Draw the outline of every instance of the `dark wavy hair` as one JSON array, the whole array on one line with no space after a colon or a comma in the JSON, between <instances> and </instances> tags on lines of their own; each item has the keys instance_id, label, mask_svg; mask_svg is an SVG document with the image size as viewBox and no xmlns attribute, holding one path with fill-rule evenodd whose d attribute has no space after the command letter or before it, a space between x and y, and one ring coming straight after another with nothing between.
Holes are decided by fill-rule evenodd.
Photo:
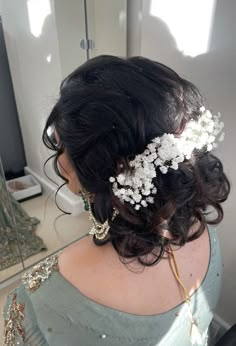
<instances>
[{"instance_id":1,"label":"dark wavy hair","mask_svg":"<svg viewBox=\"0 0 236 346\"><path fill-rule=\"evenodd\" d=\"M65 148L73 164L82 187L93 195L92 208L95 218L102 223L108 219L110 225L109 238L104 241L93 240L98 246L110 241L117 252L123 259L136 258L145 266L155 265L162 257L169 243L181 246L201 236L207 224L217 224L223 219L223 210L221 205L227 198L231 188L220 159L205 150L194 150L191 159L180 163L178 170L169 169L168 174L163 174L157 169L153 182L157 189L155 203L137 211L128 203L122 203L113 193L109 177L115 176L121 172L130 170L129 162L138 154L142 153L154 137L161 136L165 133L180 134L190 119L197 119L200 114L200 107L205 105L205 101L196 87L163 64L141 57L135 57L124 59L112 56L104 55L90 60L71 73L61 84L60 96L47 120L43 135L44 144L55 152L55 170L62 177L57 167L57 159ZM47 129L53 124L60 138L60 147L56 146L52 138L48 136ZM173 239L163 238L161 231L164 219ZM197 231L193 234L188 231L196 222L200 222ZM118 209L119 215L111 222L113 206ZM216 212L208 220L209 207ZM150 253L152 258L148 260Z\"/></svg>"}]
</instances>

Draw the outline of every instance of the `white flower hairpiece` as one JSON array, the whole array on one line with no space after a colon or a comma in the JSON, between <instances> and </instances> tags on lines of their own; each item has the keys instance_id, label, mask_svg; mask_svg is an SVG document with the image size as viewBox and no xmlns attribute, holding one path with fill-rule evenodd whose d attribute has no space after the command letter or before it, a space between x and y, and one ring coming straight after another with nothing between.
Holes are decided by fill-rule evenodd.
<instances>
[{"instance_id":1,"label":"white flower hairpiece","mask_svg":"<svg viewBox=\"0 0 236 346\"><path fill-rule=\"evenodd\" d=\"M178 164L186 159L190 159L194 149L201 149L206 146L206 150L210 151L217 146L214 142L221 132L225 124L219 121L220 115L212 115L210 111L205 109L205 107L200 107L201 114L198 120L190 120L187 124L182 134L178 137L172 134L166 133L163 136L154 138L142 154L138 154L130 163L134 171L121 173L116 177L110 177L109 180L112 184L112 188L115 195L123 202L127 202L134 206L135 210L138 210L142 207L147 207L148 203L153 204L157 189L153 184L153 180L156 176L156 166L165 175L170 168L176 170L178 169ZM221 142L224 138L224 133L222 133L218 139Z\"/></svg>"}]
</instances>

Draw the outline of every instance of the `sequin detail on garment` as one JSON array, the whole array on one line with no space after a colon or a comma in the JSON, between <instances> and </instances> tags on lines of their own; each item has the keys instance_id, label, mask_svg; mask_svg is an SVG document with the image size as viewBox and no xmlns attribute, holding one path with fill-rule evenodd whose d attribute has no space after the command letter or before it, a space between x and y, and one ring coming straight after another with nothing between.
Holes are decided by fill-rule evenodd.
<instances>
[{"instance_id":1,"label":"sequin detail on garment","mask_svg":"<svg viewBox=\"0 0 236 346\"><path fill-rule=\"evenodd\" d=\"M22 282L31 293L36 291L41 285L45 280L49 278L53 271L58 271L58 255L60 252L56 253L56 254L46 258L46 259L40 262L22 275Z\"/></svg>"},{"instance_id":2,"label":"sequin detail on garment","mask_svg":"<svg viewBox=\"0 0 236 346\"><path fill-rule=\"evenodd\" d=\"M25 304L21 303L17 303L17 294L13 292L13 297L10 305L9 306L7 313L8 318L6 320L5 318L4 333L4 337L3 346L15 346L16 344L16 338L20 337L23 342L25 338L25 333L23 328L21 324L21 322L24 318L24 312Z\"/></svg>"}]
</instances>

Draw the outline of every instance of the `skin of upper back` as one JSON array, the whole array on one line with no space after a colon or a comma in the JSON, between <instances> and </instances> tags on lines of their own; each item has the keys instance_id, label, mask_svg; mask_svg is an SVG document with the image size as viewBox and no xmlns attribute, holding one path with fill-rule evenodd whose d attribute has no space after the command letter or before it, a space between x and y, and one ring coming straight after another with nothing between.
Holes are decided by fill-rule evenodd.
<instances>
[{"instance_id":1,"label":"skin of upper back","mask_svg":"<svg viewBox=\"0 0 236 346\"><path fill-rule=\"evenodd\" d=\"M59 269L60 274L71 284L83 294L90 299L105 306L125 312L137 315L153 315L166 312L183 302L182 294L179 286L172 272L167 255L158 264L152 267L144 267L135 260L131 263L126 265L120 261L119 257L112 245L109 243L101 247L97 247L93 242L92 236L89 235L63 250L58 259ZM206 229L201 237L193 241L186 244L179 249L174 249L179 271L180 277L191 296L198 288L201 284L207 272L210 255L210 249L209 236Z\"/></svg>"}]
</instances>

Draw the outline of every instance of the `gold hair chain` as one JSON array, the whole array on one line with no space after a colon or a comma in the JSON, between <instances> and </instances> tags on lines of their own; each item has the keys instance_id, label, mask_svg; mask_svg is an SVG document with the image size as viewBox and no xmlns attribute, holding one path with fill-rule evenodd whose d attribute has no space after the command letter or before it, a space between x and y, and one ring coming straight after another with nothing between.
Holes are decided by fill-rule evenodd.
<instances>
[{"instance_id":1,"label":"gold hair chain","mask_svg":"<svg viewBox=\"0 0 236 346\"><path fill-rule=\"evenodd\" d=\"M88 202L89 210L88 208L89 214L89 218L92 223L93 223L93 226L90 231L89 234L93 235L99 240L104 240L108 233L110 228L109 221L107 220L102 224L98 222L95 218L92 213L91 203L90 200L90 196L88 196ZM111 220L112 222L119 213L117 209L115 209L113 210L113 214Z\"/></svg>"}]
</instances>

